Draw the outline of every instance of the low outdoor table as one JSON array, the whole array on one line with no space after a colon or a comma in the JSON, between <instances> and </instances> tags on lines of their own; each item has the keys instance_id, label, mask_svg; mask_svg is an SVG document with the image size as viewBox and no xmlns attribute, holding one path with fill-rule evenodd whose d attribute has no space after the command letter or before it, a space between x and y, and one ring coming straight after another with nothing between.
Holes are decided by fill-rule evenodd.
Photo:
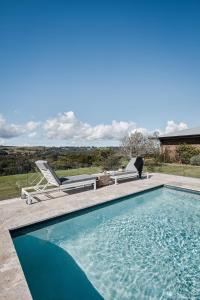
<instances>
[{"instance_id":1,"label":"low outdoor table","mask_svg":"<svg viewBox=\"0 0 200 300\"><path fill-rule=\"evenodd\" d=\"M101 187L109 185L112 183L112 179L110 178L110 174L104 173L100 173L102 174L98 174L97 177L98 178L97 183L97 187Z\"/></svg>"}]
</instances>

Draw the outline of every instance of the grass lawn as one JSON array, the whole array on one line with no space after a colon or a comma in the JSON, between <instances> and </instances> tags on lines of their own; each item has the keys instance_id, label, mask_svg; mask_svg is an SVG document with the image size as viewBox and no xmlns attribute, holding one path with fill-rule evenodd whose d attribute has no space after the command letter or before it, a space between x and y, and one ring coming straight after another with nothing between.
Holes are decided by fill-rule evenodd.
<instances>
[{"instance_id":1,"label":"grass lawn","mask_svg":"<svg viewBox=\"0 0 200 300\"><path fill-rule=\"evenodd\" d=\"M190 177L200 178L200 167L198 166L185 165L169 164L163 164L159 166L147 167L145 169L150 172L154 172L161 173L177 175L183 176Z\"/></svg>"},{"instance_id":2,"label":"grass lawn","mask_svg":"<svg viewBox=\"0 0 200 300\"><path fill-rule=\"evenodd\" d=\"M21 188L27 186L31 186L33 182L33 180L40 174L33 173L30 173L26 174L21 174L6 176L0 176L0 200L2 200L16 197L20 196L21 190ZM102 170L101 169L100 167L92 167L88 168L71 169L67 170L60 170L55 173L57 173L59 177L86 174L91 174L98 173Z\"/></svg>"}]
</instances>

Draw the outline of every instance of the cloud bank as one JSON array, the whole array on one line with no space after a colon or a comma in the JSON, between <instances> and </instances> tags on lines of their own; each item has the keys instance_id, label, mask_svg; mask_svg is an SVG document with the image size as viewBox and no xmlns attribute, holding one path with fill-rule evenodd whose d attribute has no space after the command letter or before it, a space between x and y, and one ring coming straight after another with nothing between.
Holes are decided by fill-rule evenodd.
<instances>
[{"instance_id":1,"label":"cloud bank","mask_svg":"<svg viewBox=\"0 0 200 300\"><path fill-rule=\"evenodd\" d=\"M90 124L83 122L77 119L73 111L69 111L71 112L67 112L60 114L56 117L52 119L47 120L44 125L44 129L46 132L48 138L52 139L56 138L63 139L73 139L80 140L85 139L90 141L93 140L100 140L113 139L118 140L126 134L136 129L136 124L133 122L124 122L122 121L118 122L114 120L111 124L100 124L95 126L91 126Z\"/></svg>"},{"instance_id":2,"label":"cloud bank","mask_svg":"<svg viewBox=\"0 0 200 300\"><path fill-rule=\"evenodd\" d=\"M74 141L74 144L79 141L93 142L100 141L106 141L110 140L114 141L118 141L126 135L134 132L139 131L145 134L149 134L153 132L145 128L138 127L136 123L132 121L118 121L114 120L109 124L100 124L93 126L90 124L82 121L78 119L72 111L61 113L54 117L46 120L45 122L38 122L30 121L25 124L18 124L8 123L4 117L0 114L0 139L6 139L16 138L22 136L29 138L35 138L39 130L43 137L51 140ZM167 122L165 129L163 131L156 129L160 134L166 134L181 130L188 128L187 124L182 122L177 123L172 120Z\"/></svg>"},{"instance_id":3,"label":"cloud bank","mask_svg":"<svg viewBox=\"0 0 200 300\"><path fill-rule=\"evenodd\" d=\"M168 121L165 129L165 134L167 134L182 130L187 129L188 129L188 127L186 123L181 122L177 124L172 120L170 121Z\"/></svg>"},{"instance_id":4,"label":"cloud bank","mask_svg":"<svg viewBox=\"0 0 200 300\"><path fill-rule=\"evenodd\" d=\"M75 113L71 111L58 114L55 118L49 119L45 122L44 127L46 134L49 139L61 139L66 140L70 139L77 140L82 140L84 139L88 141L105 140L119 140L127 134L134 133L132 132L138 131L147 134L153 133L146 128L137 127L136 123L131 121L130 122L118 121L113 120L110 124L101 124L94 126L87 123L83 122L76 118ZM165 134L189 128L184 122L176 123L172 120L167 122L165 130L163 131L156 129L153 131L157 131L161 134Z\"/></svg>"},{"instance_id":5,"label":"cloud bank","mask_svg":"<svg viewBox=\"0 0 200 300\"><path fill-rule=\"evenodd\" d=\"M23 125L15 124L11 123L10 125L2 115L0 115L0 138L10 139L11 138L18 137L22 135L30 133L35 130L36 130L39 125L39 122L35 122L31 121Z\"/></svg>"}]
</instances>

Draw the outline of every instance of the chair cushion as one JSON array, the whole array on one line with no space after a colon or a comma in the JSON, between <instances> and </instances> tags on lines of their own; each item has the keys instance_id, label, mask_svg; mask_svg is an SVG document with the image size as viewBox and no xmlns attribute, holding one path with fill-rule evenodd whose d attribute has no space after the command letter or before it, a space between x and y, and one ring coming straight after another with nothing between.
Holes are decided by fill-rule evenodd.
<instances>
[{"instance_id":1,"label":"chair cushion","mask_svg":"<svg viewBox=\"0 0 200 300\"><path fill-rule=\"evenodd\" d=\"M95 180L97 177L93 175L81 174L83 175L79 175L73 176L63 177L59 178L60 181L62 185L69 183L78 182L82 182L90 180Z\"/></svg>"}]
</instances>

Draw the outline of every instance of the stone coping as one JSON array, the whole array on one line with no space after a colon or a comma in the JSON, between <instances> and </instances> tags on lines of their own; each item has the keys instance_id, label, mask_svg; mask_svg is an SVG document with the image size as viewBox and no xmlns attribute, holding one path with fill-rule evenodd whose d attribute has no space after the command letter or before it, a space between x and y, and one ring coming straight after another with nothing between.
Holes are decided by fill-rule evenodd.
<instances>
[{"instance_id":1,"label":"stone coping","mask_svg":"<svg viewBox=\"0 0 200 300\"><path fill-rule=\"evenodd\" d=\"M24 275L17 255L10 235L9 230L21 227L54 217L76 211L88 207L138 192L161 185L166 184L193 190L200 191L200 179L164 174L154 173L147 179L137 180L137 179L115 185L108 186L95 190L84 191L75 194L61 193L54 193L50 199L43 197L45 199L28 206L23 199L17 198L0 202L0 299L12 300L17 299L24 300L28 300L32 299L26 280Z\"/></svg>"}]
</instances>

